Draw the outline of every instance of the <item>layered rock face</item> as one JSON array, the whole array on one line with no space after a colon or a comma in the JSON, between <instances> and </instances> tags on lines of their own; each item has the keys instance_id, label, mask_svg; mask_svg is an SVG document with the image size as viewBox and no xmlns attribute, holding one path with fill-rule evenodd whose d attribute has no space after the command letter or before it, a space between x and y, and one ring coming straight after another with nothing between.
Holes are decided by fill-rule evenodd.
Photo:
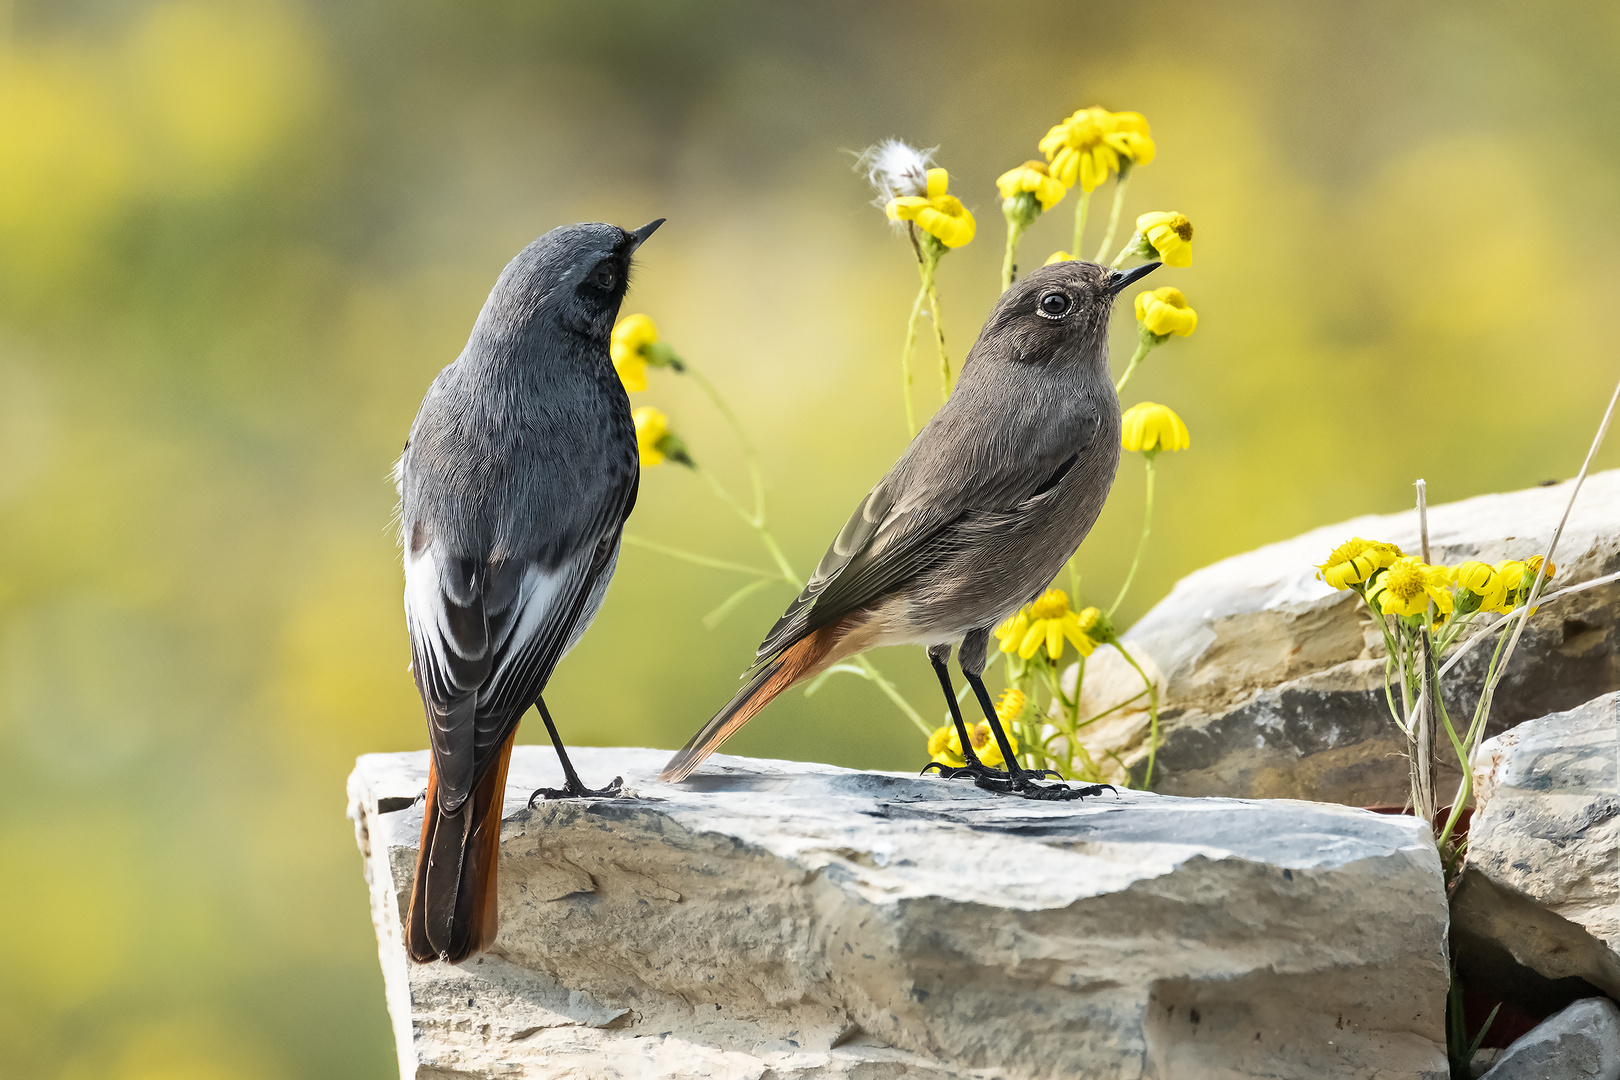
<instances>
[{"instance_id":1,"label":"layered rock face","mask_svg":"<svg viewBox=\"0 0 1620 1080\"><path fill-rule=\"evenodd\" d=\"M1153 788L1170 794L1300 798L1358 805L1402 804L1407 796L1405 742L1389 718L1383 694L1383 641L1356 597L1316 581L1314 566L1352 535L1397 543L1410 554L1420 553L1416 511L1357 518L1219 562L1190 575L1124 636L1128 648L1160 682L1162 724ZM1492 715L1492 733L1620 688L1620 582L1545 604L1532 619L1497 692ZM1431 559L1450 565L1472 558L1493 562L1542 552L1568 502L1571 484L1565 483L1431 507ZM1552 589L1620 571L1620 469L1588 477L1559 545ZM1148 719L1145 709L1133 708L1093 724L1086 742L1100 762L1110 750L1139 778L1147 756ZM1140 678L1110 649L1101 649L1088 660L1082 715L1100 712L1141 690ZM1490 650L1477 646L1444 681L1444 693L1454 712L1471 712L1483 682ZM1443 791L1453 789L1461 774L1451 768L1440 776Z\"/></svg>"},{"instance_id":2,"label":"layered rock face","mask_svg":"<svg viewBox=\"0 0 1620 1080\"><path fill-rule=\"evenodd\" d=\"M1581 926L1620 955L1620 694L1607 694L1569 712L1529 721L1481 745L1478 761L1477 807L1470 835L1468 864L1494 881L1529 896L1549 910Z\"/></svg>"},{"instance_id":3,"label":"layered rock face","mask_svg":"<svg viewBox=\"0 0 1620 1080\"><path fill-rule=\"evenodd\" d=\"M1136 1077L1443 1077L1446 904L1436 851L1420 822L1333 806L1169 797L1129 791L1062 805L996 797L960 782L719 756L683 786L656 783L664 751L580 749L575 762L587 777L625 776L630 798L526 804L530 790L561 781L552 751L523 745L512 763L500 860L501 932L493 952L460 968L409 965L399 937L420 827L426 753L364 756L350 780L351 811L364 857L404 1077Z\"/></svg>"}]
</instances>

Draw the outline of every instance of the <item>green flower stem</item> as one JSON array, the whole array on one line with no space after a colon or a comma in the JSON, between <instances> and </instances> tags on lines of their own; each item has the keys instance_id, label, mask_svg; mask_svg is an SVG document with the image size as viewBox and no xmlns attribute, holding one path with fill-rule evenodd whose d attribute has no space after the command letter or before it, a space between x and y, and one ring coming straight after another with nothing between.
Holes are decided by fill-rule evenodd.
<instances>
[{"instance_id":1,"label":"green flower stem","mask_svg":"<svg viewBox=\"0 0 1620 1080\"><path fill-rule=\"evenodd\" d=\"M1086 727L1131 704L1150 692L1150 688L1145 688L1132 696L1105 710L1092 716L1077 724L1077 730Z\"/></svg>"},{"instance_id":2,"label":"green flower stem","mask_svg":"<svg viewBox=\"0 0 1620 1080\"><path fill-rule=\"evenodd\" d=\"M913 383L912 360L917 334L917 325L928 290L926 283L918 292L909 317L906 337L902 355L902 388L908 437L915 438L918 431L911 392Z\"/></svg>"},{"instance_id":3,"label":"green flower stem","mask_svg":"<svg viewBox=\"0 0 1620 1080\"><path fill-rule=\"evenodd\" d=\"M1122 391L1124 386L1142 361L1146 357L1153 347L1140 339L1138 345L1125 371L1116 384L1116 394Z\"/></svg>"},{"instance_id":4,"label":"green flower stem","mask_svg":"<svg viewBox=\"0 0 1620 1080\"><path fill-rule=\"evenodd\" d=\"M1114 241L1122 211L1124 199L1131 172L1130 164L1122 159L1116 183L1108 227L1093 262L1101 262Z\"/></svg>"},{"instance_id":5,"label":"green flower stem","mask_svg":"<svg viewBox=\"0 0 1620 1080\"><path fill-rule=\"evenodd\" d=\"M860 667L865 677L876 685L918 728L926 738L931 735L933 730L897 689L872 663L863 653L854 658L854 664Z\"/></svg>"},{"instance_id":6,"label":"green flower stem","mask_svg":"<svg viewBox=\"0 0 1620 1080\"><path fill-rule=\"evenodd\" d=\"M1157 745L1159 741L1159 724L1158 691L1155 683L1116 637L1109 642L1142 677L1149 699L1150 727L1150 751L1148 764L1141 787L1144 791L1150 789L1155 766Z\"/></svg>"},{"instance_id":7,"label":"green flower stem","mask_svg":"<svg viewBox=\"0 0 1620 1080\"><path fill-rule=\"evenodd\" d=\"M942 396L948 398L952 388L953 377L950 362L947 353L938 297L934 281L938 263L937 258L923 268L923 286L927 292L931 318L933 324L942 377Z\"/></svg>"},{"instance_id":8,"label":"green flower stem","mask_svg":"<svg viewBox=\"0 0 1620 1080\"><path fill-rule=\"evenodd\" d=\"M1072 257L1076 259L1081 258L1081 248L1088 215L1091 192L1083 190L1079 195L1075 210L1073 240L1070 250Z\"/></svg>"},{"instance_id":9,"label":"green flower stem","mask_svg":"<svg viewBox=\"0 0 1620 1080\"><path fill-rule=\"evenodd\" d=\"M777 571L768 570L690 552L658 543L629 533L623 533L622 538L623 542L635 547L639 547L705 567L746 574L773 581L783 579Z\"/></svg>"},{"instance_id":10,"label":"green flower stem","mask_svg":"<svg viewBox=\"0 0 1620 1080\"><path fill-rule=\"evenodd\" d=\"M735 498L713 474L694 464L691 469L703 477L718 497L735 511L741 520L756 531L777 566L781 577L796 588L802 588L802 583L793 571L782 550L764 521Z\"/></svg>"},{"instance_id":11,"label":"green flower stem","mask_svg":"<svg viewBox=\"0 0 1620 1080\"><path fill-rule=\"evenodd\" d=\"M1144 455L1146 470L1146 488L1142 531L1130 569L1115 600L1108 610L1107 615L1111 618L1120 606L1130 587L1138 569L1150 536L1153 505L1155 469L1152 455Z\"/></svg>"},{"instance_id":12,"label":"green flower stem","mask_svg":"<svg viewBox=\"0 0 1620 1080\"><path fill-rule=\"evenodd\" d=\"M1138 248L1137 239L1138 234L1133 234L1133 238L1123 246L1109 265L1110 270L1117 270L1127 257Z\"/></svg>"},{"instance_id":13,"label":"green flower stem","mask_svg":"<svg viewBox=\"0 0 1620 1080\"><path fill-rule=\"evenodd\" d=\"M682 360L681 373L691 376L731 428L744 454L749 474L755 505L754 518L763 525L765 514L765 498L763 478L755 450L738 417L711 382L699 371L689 363Z\"/></svg>"},{"instance_id":14,"label":"green flower stem","mask_svg":"<svg viewBox=\"0 0 1620 1080\"><path fill-rule=\"evenodd\" d=\"M1006 245L1005 249L1001 275L1001 289L1003 293L1009 289L1013 281L1016 265L1016 254L1020 239L1026 228L1009 219Z\"/></svg>"}]
</instances>

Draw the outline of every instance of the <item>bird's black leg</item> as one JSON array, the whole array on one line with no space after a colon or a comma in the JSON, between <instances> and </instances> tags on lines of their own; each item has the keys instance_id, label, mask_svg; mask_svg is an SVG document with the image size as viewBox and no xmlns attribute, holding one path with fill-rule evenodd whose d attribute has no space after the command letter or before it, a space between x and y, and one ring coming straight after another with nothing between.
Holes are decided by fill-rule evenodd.
<instances>
[{"instance_id":1,"label":"bird's black leg","mask_svg":"<svg viewBox=\"0 0 1620 1080\"><path fill-rule=\"evenodd\" d=\"M988 631L975 631L967 636L959 652L959 663L982 709L1007 765L1007 778L1003 780L976 780L977 785L991 791L1015 794L1025 798L1057 801L1077 799L1102 793L1103 789L1114 790L1111 785L1092 785L1076 788L1063 784L1042 784L1048 771L1026 770L1017 765L1016 756L996 713L995 707L981 677L988 638Z\"/></svg>"},{"instance_id":2,"label":"bird's black leg","mask_svg":"<svg viewBox=\"0 0 1620 1080\"><path fill-rule=\"evenodd\" d=\"M595 797L614 797L620 794L622 787L622 777L617 777L608 785L601 789L586 789L574 769L542 697L536 699L536 706L544 722L553 743L565 776L564 788L539 788L531 794L528 804L532 807L537 799L548 799Z\"/></svg>"},{"instance_id":3,"label":"bird's black leg","mask_svg":"<svg viewBox=\"0 0 1620 1080\"><path fill-rule=\"evenodd\" d=\"M947 666L950 649L949 645L929 647L928 652L929 658L939 680L955 725L963 752L965 763L963 767L953 767L932 761L922 769L923 774L935 769L940 776L947 778L966 775L976 778L999 779L1004 782L1008 779L1005 774L985 766L978 758L973 748L970 736L961 712Z\"/></svg>"}]
</instances>

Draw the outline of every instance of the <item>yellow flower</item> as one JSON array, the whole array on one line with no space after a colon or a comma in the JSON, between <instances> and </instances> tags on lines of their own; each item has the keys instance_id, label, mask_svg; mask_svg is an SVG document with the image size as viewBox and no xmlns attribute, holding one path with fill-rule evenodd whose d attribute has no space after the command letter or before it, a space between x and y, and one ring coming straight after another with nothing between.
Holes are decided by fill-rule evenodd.
<instances>
[{"instance_id":1,"label":"yellow flower","mask_svg":"<svg viewBox=\"0 0 1620 1080\"><path fill-rule=\"evenodd\" d=\"M1506 590L1502 575L1497 569L1489 564L1469 559L1453 569L1453 582L1461 589L1480 597L1480 610L1487 611L1500 610Z\"/></svg>"},{"instance_id":2,"label":"yellow flower","mask_svg":"<svg viewBox=\"0 0 1620 1080\"><path fill-rule=\"evenodd\" d=\"M1067 190L1065 186L1050 175L1046 163L1038 160L1031 160L999 176L996 182L1002 199L1010 199L1022 192L1033 193L1043 212L1049 209L1063 198Z\"/></svg>"},{"instance_id":3,"label":"yellow flower","mask_svg":"<svg viewBox=\"0 0 1620 1080\"><path fill-rule=\"evenodd\" d=\"M1455 605L1449 587L1453 572L1444 566L1432 566L1413 556L1404 556L1395 560L1370 588L1367 599L1386 615L1410 616L1423 613L1432 599L1440 613L1449 614Z\"/></svg>"},{"instance_id":4,"label":"yellow flower","mask_svg":"<svg viewBox=\"0 0 1620 1080\"><path fill-rule=\"evenodd\" d=\"M1009 687L1003 691L996 708L997 716L1004 726L1009 725L1021 715L1026 704L1026 695L1016 687Z\"/></svg>"},{"instance_id":5,"label":"yellow flower","mask_svg":"<svg viewBox=\"0 0 1620 1080\"><path fill-rule=\"evenodd\" d=\"M1135 309L1138 320L1151 333L1161 338L1173 334L1187 337L1195 330L1197 323L1197 313L1188 306L1185 296L1180 290L1171 285L1138 293L1135 298Z\"/></svg>"},{"instance_id":6,"label":"yellow flower","mask_svg":"<svg viewBox=\"0 0 1620 1080\"><path fill-rule=\"evenodd\" d=\"M622 318L613 328L610 338L610 356L614 367L627 391L643 391L647 389L645 348L658 342L658 333L655 325L648 315L637 313Z\"/></svg>"},{"instance_id":7,"label":"yellow flower","mask_svg":"<svg viewBox=\"0 0 1620 1080\"><path fill-rule=\"evenodd\" d=\"M1044 643L1049 659L1056 661L1062 655L1064 639L1071 642L1082 656L1088 656L1095 650L1096 642L1084 629L1077 614L1070 610L1067 594L1059 589L1051 589L996 628L995 634L1001 641L1000 649L1004 654L1016 652L1025 660L1031 659Z\"/></svg>"},{"instance_id":8,"label":"yellow flower","mask_svg":"<svg viewBox=\"0 0 1620 1080\"><path fill-rule=\"evenodd\" d=\"M1155 150L1147 121L1141 114L1133 112L1112 113L1096 106L1078 111L1051 129L1038 145L1051 165L1052 175L1066 186L1080 185L1082 192L1091 192L1106 180L1110 172L1119 172L1122 164L1147 164L1154 158Z\"/></svg>"},{"instance_id":9,"label":"yellow flower","mask_svg":"<svg viewBox=\"0 0 1620 1080\"><path fill-rule=\"evenodd\" d=\"M663 465L664 458L671 450L668 418L650 405L645 405L629 414L635 423L635 447L642 456L642 465Z\"/></svg>"},{"instance_id":10,"label":"yellow flower","mask_svg":"<svg viewBox=\"0 0 1620 1080\"><path fill-rule=\"evenodd\" d=\"M977 756L983 764L993 767L1003 764L1005 760L999 744L996 740L988 722L982 722L969 728L969 736ZM1014 754L1019 750L1016 735L1004 725L1007 720L1003 719L1003 729ZM1001 715L1001 711L998 707L998 719Z\"/></svg>"},{"instance_id":11,"label":"yellow flower","mask_svg":"<svg viewBox=\"0 0 1620 1080\"><path fill-rule=\"evenodd\" d=\"M1506 560L1495 565L1495 570L1501 582L1502 590L1494 606L1482 606L1483 611L1507 612L1513 610L1526 596L1542 563L1541 556L1533 556L1527 560ZM1549 564L1545 579L1550 580L1557 572L1556 564Z\"/></svg>"},{"instance_id":12,"label":"yellow flower","mask_svg":"<svg viewBox=\"0 0 1620 1080\"><path fill-rule=\"evenodd\" d=\"M1344 589L1367 580L1380 569L1386 568L1404 555L1401 549L1393 544L1374 542L1356 537L1332 551L1324 563L1318 565L1318 577L1335 589Z\"/></svg>"},{"instance_id":13,"label":"yellow flower","mask_svg":"<svg viewBox=\"0 0 1620 1080\"><path fill-rule=\"evenodd\" d=\"M1058 251L1047 259L1044 265L1052 265L1056 263L1068 261L1074 261L1075 257L1066 251Z\"/></svg>"},{"instance_id":14,"label":"yellow flower","mask_svg":"<svg viewBox=\"0 0 1620 1080\"><path fill-rule=\"evenodd\" d=\"M1168 407L1150 402L1143 402L1131 407L1122 417L1122 445L1125 450L1156 454L1160 451L1179 451L1190 447L1190 437L1187 427L1178 415Z\"/></svg>"},{"instance_id":15,"label":"yellow flower","mask_svg":"<svg viewBox=\"0 0 1620 1080\"><path fill-rule=\"evenodd\" d=\"M1177 212L1150 212L1139 217L1136 224L1138 232L1158 255L1159 259L1167 265L1175 267L1190 266L1193 229L1189 219Z\"/></svg>"},{"instance_id":16,"label":"yellow flower","mask_svg":"<svg viewBox=\"0 0 1620 1080\"><path fill-rule=\"evenodd\" d=\"M974 237L976 225L973 216L956 197L947 194L948 174L944 168L932 168L927 171L927 196L904 196L893 199L886 206L886 212L891 219L899 221L913 221L927 233L935 237L947 248L956 248L969 243Z\"/></svg>"},{"instance_id":17,"label":"yellow flower","mask_svg":"<svg viewBox=\"0 0 1620 1080\"><path fill-rule=\"evenodd\" d=\"M936 729L928 738L927 747L931 760L940 764L954 768L959 768L965 765L965 759L961 754L960 740L953 721Z\"/></svg>"}]
</instances>

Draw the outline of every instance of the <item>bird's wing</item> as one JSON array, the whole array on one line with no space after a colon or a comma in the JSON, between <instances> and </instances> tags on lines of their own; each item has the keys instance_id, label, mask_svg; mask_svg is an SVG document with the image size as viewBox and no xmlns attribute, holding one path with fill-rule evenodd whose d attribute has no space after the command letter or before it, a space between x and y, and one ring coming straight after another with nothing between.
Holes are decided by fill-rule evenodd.
<instances>
[{"instance_id":1,"label":"bird's wing","mask_svg":"<svg viewBox=\"0 0 1620 1080\"><path fill-rule=\"evenodd\" d=\"M540 695L557 663L574 643L600 600L618 554L620 531L637 494L634 486L606 512L594 543L548 569L535 562L513 561L482 564L442 557L430 545L407 555L405 604L415 678L427 710L441 806L453 812L471 792L518 721Z\"/></svg>"},{"instance_id":2,"label":"bird's wing","mask_svg":"<svg viewBox=\"0 0 1620 1080\"><path fill-rule=\"evenodd\" d=\"M1100 426L1096 409L1082 406L1065 423L992 430L979 423L930 425L884 479L862 500L822 559L802 593L772 629L759 649L758 660L767 660L815 630L860 609L951 552L957 528L963 520L987 512L1007 512L1053 488L1094 441Z\"/></svg>"}]
</instances>

